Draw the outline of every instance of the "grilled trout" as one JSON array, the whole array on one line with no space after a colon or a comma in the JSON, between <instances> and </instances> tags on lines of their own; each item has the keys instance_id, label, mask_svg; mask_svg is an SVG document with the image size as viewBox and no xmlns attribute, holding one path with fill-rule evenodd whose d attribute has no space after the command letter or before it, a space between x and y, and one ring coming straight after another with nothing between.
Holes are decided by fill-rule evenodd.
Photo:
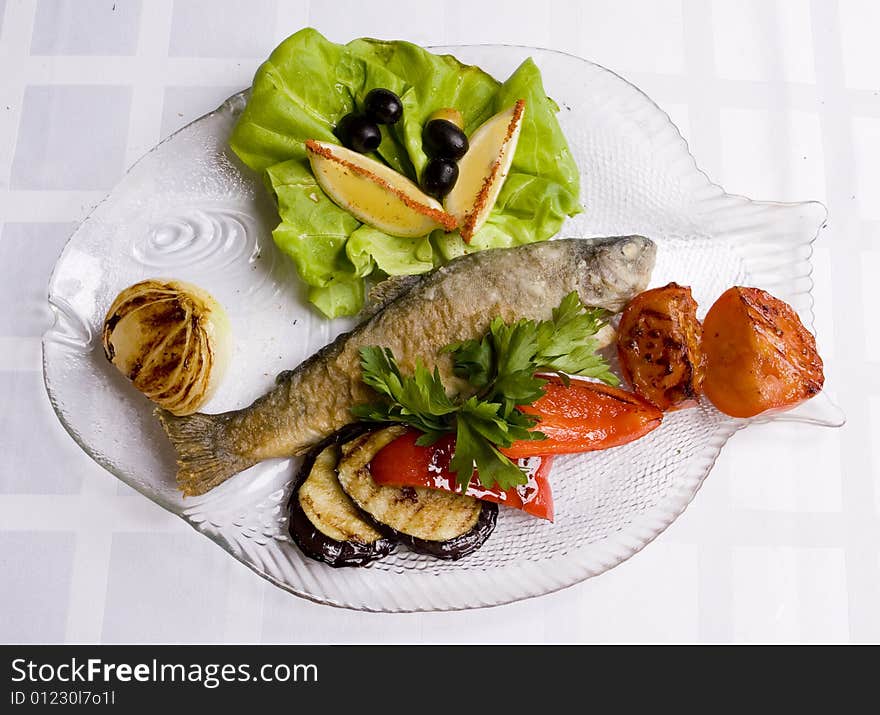
<instances>
[{"instance_id":1,"label":"grilled trout","mask_svg":"<svg viewBox=\"0 0 880 715\"><path fill-rule=\"evenodd\" d=\"M656 247L649 239L637 236L590 239L562 239L511 248L486 250L457 258L430 273L396 282L382 297L380 306L358 326L323 348L294 369L278 375L275 388L244 409L213 415L199 413L179 418L161 409L157 413L177 453L178 486L186 496L203 494L235 474L265 459L298 455L353 420L350 407L376 397L361 381L359 348L374 345L392 349L402 369L411 373L418 358L432 370L436 364L447 385L455 386L449 354L437 354L446 344L483 336L493 318L500 315L505 321L549 319L564 296L576 289L583 304L619 312L628 300L647 286L654 263Z\"/></svg>"}]
</instances>

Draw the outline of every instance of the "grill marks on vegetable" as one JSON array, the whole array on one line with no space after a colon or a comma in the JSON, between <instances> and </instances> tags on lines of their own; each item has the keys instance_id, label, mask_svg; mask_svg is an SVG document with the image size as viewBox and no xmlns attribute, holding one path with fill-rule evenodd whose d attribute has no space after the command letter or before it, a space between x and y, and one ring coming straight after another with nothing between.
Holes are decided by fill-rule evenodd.
<instances>
[{"instance_id":1,"label":"grill marks on vegetable","mask_svg":"<svg viewBox=\"0 0 880 715\"><path fill-rule=\"evenodd\" d=\"M739 296L753 320L756 329L772 347L779 356L793 366L803 378L802 391L808 396L812 396L821 391L825 378L816 369L816 345L814 336L805 330L798 329L794 323L791 309L784 311L778 303L768 303L757 300L753 294L742 291ZM782 328L784 324L788 329Z\"/></svg>"},{"instance_id":2,"label":"grill marks on vegetable","mask_svg":"<svg viewBox=\"0 0 880 715\"><path fill-rule=\"evenodd\" d=\"M180 356L187 355L187 349L194 333L200 329L198 317L194 315L191 303L177 294L159 298L141 296L122 305L107 321L104 332L107 337L123 318L135 312L149 311L147 316L139 316L142 324L150 330L151 338L143 343L143 354L149 356L146 363L141 360L136 360L127 375L142 391L157 394L156 386L164 383L179 366ZM105 354L111 361L116 354L111 341L104 342ZM137 381L145 366L151 368L149 376ZM185 367L189 367L189 356L184 358Z\"/></svg>"},{"instance_id":3,"label":"grill marks on vegetable","mask_svg":"<svg viewBox=\"0 0 880 715\"><path fill-rule=\"evenodd\" d=\"M378 530L340 487L336 470L340 454L338 443L347 435L351 436L352 430L344 430L310 451L294 481L294 488L290 501L289 534L306 556L335 567L363 566L394 551L397 542Z\"/></svg>"},{"instance_id":4,"label":"grill marks on vegetable","mask_svg":"<svg viewBox=\"0 0 880 715\"><path fill-rule=\"evenodd\" d=\"M294 541L306 555L333 566L361 566L391 553L395 544L401 540L414 550L441 558L455 560L472 553L482 545L494 529L498 506L479 502L471 497L420 488L380 486L372 478L369 465L376 453L402 433L403 428L392 427L351 437L364 427L344 430L309 453L296 481L290 504L291 512L289 530Z\"/></svg>"},{"instance_id":5,"label":"grill marks on vegetable","mask_svg":"<svg viewBox=\"0 0 880 715\"><path fill-rule=\"evenodd\" d=\"M391 427L365 435L342 446L343 457L339 469L339 479L343 488L362 509L376 520L397 532L421 539L442 541L459 536L472 528L477 522L481 505L473 498L429 489L387 487L376 484L369 471L369 463L378 451L405 432L404 427Z\"/></svg>"},{"instance_id":6,"label":"grill marks on vegetable","mask_svg":"<svg viewBox=\"0 0 880 715\"><path fill-rule=\"evenodd\" d=\"M702 327L696 317L696 306L689 289L672 283L667 286L646 291L629 302L621 317L618 349L622 371L636 391L664 410L692 403L703 392L720 411L733 417L748 418L769 410L787 409L818 394L824 383L823 364L817 351L815 338L804 326L791 306L758 288L735 286L725 291L708 310Z\"/></svg>"},{"instance_id":7,"label":"grill marks on vegetable","mask_svg":"<svg viewBox=\"0 0 880 715\"><path fill-rule=\"evenodd\" d=\"M299 489L298 496L300 504L312 523L328 536L341 541L357 541L363 544L368 544L380 539L382 535L367 521L362 518L357 508L343 492L336 477L336 467L339 457L338 446L330 445L319 453L309 474Z\"/></svg>"},{"instance_id":8,"label":"grill marks on vegetable","mask_svg":"<svg viewBox=\"0 0 880 715\"><path fill-rule=\"evenodd\" d=\"M681 382L669 388L663 388L661 379L652 377L652 384L668 393L670 400L675 401L679 398L694 398L695 394L691 385L694 369L687 347L679 340L663 334L659 328L649 326L660 324L669 326L672 322L669 316L650 309L642 312L639 324L628 333L628 345L644 362L663 368L665 376L672 376L678 368L681 372Z\"/></svg>"},{"instance_id":9,"label":"grill marks on vegetable","mask_svg":"<svg viewBox=\"0 0 880 715\"><path fill-rule=\"evenodd\" d=\"M204 321L208 320L209 310L200 298L181 289L179 285L155 280L147 280L125 291L112 305L103 327L102 340L105 355L112 363L120 354L114 342L114 332L126 318L136 320L139 342L138 354L134 357L129 356L127 365L118 365L139 390L149 398L177 412L183 413L191 405L195 405L207 391L215 361L213 342Z\"/></svg>"},{"instance_id":10,"label":"grill marks on vegetable","mask_svg":"<svg viewBox=\"0 0 880 715\"><path fill-rule=\"evenodd\" d=\"M703 356L700 344L702 331L696 313L697 305L688 288L671 283L664 287L646 291L635 297L625 309L621 318L618 344L621 366L625 376L637 391L662 409L680 406L696 401L701 388L703 377Z\"/></svg>"},{"instance_id":11,"label":"grill marks on vegetable","mask_svg":"<svg viewBox=\"0 0 880 715\"><path fill-rule=\"evenodd\" d=\"M704 322L706 334L704 340L707 363L705 390L712 403L724 412L736 417L750 417L770 409L787 409L815 395L821 390L824 381L823 364L817 351L815 338L802 324L797 314L789 305L760 289L738 286L725 291L708 312Z\"/></svg>"}]
</instances>

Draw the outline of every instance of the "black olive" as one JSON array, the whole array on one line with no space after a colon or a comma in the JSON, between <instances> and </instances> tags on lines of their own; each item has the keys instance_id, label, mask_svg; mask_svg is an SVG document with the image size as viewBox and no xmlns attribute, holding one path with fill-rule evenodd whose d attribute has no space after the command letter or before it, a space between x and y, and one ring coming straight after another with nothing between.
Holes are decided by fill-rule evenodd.
<instances>
[{"instance_id":1,"label":"black olive","mask_svg":"<svg viewBox=\"0 0 880 715\"><path fill-rule=\"evenodd\" d=\"M461 129L451 122L444 119L431 119L425 126L423 132L423 148L429 157L457 160L463 157L468 149L468 139Z\"/></svg>"},{"instance_id":2,"label":"black olive","mask_svg":"<svg viewBox=\"0 0 880 715\"><path fill-rule=\"evenodd\" d=\"M436 110L428 117L428 121L435 119L444 119L452 123L461 129L464 127L463 118L460 111L454 108L447 107Z\"/></svg>"},{"instance_id":3,"label":"black olive","mask_svg":"<svg viewBox=\"0 0 880 715\"><path fill-rule=\"evenodd\" d=\"M459 170L457 164L449 159L435 158L428 161L422 173L422 189L429 195L441 200L452 190L459 176Z\"/></svg>"},{"instance_id":4,"label":"black olive","mask_svg":"<svg viewBox=\"0 0 880 715\"><path fill-rule=\"evenodd\" d=\"M338 123L335 129L335 134L346 147L360 153L365 153L373 151L381 144L381 134L379 128L374 122L359 114L351 113L342 118Z\"/></svg>"},{"instance_id":5,"label":"black olive","mask_svg":"<svg viewBox=\"0 0 880 715\"><path fill-rule=\"evenodd\" d=\"M403 113L403 106L399 97L393 92L387 89L382 88L378 88L370 91L366 96L364 103L364 108L368 117L379 124L394 124L399 121Z\"/></svg>"}]
</instances>

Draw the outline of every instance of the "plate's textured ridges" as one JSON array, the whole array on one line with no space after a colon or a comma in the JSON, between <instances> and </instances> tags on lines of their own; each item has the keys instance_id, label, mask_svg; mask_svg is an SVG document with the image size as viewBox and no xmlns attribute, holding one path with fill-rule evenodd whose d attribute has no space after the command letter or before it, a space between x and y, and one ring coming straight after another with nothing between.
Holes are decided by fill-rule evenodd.
<instances>
[{"instance_id":1,"label":"plate's textured ridges","mask_svg":"<svg viewBox=\"0 0 880 715\"><path fill-rule=\"evenodd\" d=\"M96 341L104 311L117 290L158 270L201 284L225 302L238 338L230 372L208 412L242 407L270 387L276 372L295 365L348 326L316 319L269 234L278 217L258 178L242 167L226 148L227 137L248 93L238 93L217 110L170 137L142 159L74 235L58 263L49 291L58 320L43 340L45 378L52 403L65 427L94 459L129 484L181 517L259 574L287 591L321 603L372 611L431 611L491 606L558 590L613 567L659 536L693 498L729 436L748 421L727 419L708 405L667 415L661 427L637 442L615 449L557 459L553 475L557 515L555 525L502 509L496 531L481 550L458 562L438 561L402 548L364 569L333 569L304 557L287 536L286 503L297 460L273 460L251 468L200 498L183 500L175 489L173 456L146 400L136 395L103 359ZM703 310L730 284L759 285L790 301L811 325L810 244L825 219L822 205L760 203L726 194L700 171L683 138L664 112L636 88L608 70L562 53L515 47L441 48L502 77L531 54L543 71L547 91L562 107L559 117L582 173L584 213L567 223L563 234L577 236L643 233L659 243L653 284L674 280L691 283ZM823 397L786 416L822 424L840 423L839 410Z\"/></svg>"},{"instance_id":2,"label":"plate's textured ridges","mask_svg":"<svg viewBox=\"0 0 880 715\"><path fill-rule=\"evenodd\" d=\"M744 271L756 284L787 299L809 294L812 284L809 278L811 271L810 259L812 243L824 223L827 214L824 206L816 202L789 204L750 201L739 197L725 197L708 203L705 218L717 231L718 237L730 241L742 258ZM804 315L808 323L812 324L812 315Z\"/></svg>"}]
</instances>

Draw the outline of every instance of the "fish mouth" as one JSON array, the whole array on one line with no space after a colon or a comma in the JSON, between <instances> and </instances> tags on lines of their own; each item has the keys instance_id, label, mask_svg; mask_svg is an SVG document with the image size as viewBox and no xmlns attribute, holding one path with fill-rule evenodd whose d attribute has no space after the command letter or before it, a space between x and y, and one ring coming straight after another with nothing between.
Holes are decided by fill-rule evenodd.
<instances>
[{"instance_id":1,"label":"fish mouth","mask_svg":"<svg viewBox=\"0 0 880 715\"><path fill-rule=\"evenodd\" d=\"M623 288L632 296L646 289L650 280L655 265L657 249L655 243L649 238L639 235L622 237L617 247L617 257L623 259L616 262L618 281L618 287Z\"/></svg>"},{"instance_id":2,"label":"fish mouth","mask_svg":"<svg viewBox=\"0 0 880 715\"><path fill-rule=\"evenodd\" d=\"M656 253L656 244L650 239L642 235L634 234L593 239L596 243L598 248L608 253L610 258L623 262L627 268L632 269L633 263L637 265L647 261L652 263Z\"/></svg>"},{"instance_id":3,"label":"fish mouth","mask_svg":"<svg viewBox=\"0 0 880 715\"><path fill-rule=\"evenodd\" d=\"M601 299L601 306L613 312L618 312L636 294L644 290L649 283L656 259L656 244L649 238L639 235L628 235L591 239L588 243L593 260L587 259L579 271L578 279L585 292Z\"/></svg>"},{"instance_id":4,"label":"fish mouth","mask_svg":"<svg viewBox=\"0 0 880 715\"><path fill-rule=\"evenodd\" d=\"M656 244L649 238L639 235L632 235L617 238L616 250L617 254L616 258L623 258L621 265L637 279L645 278L652 272L656 257Z\"/></svg>"},{"instance_id":5,"label":"fish mouth","mask_svg":"<svg viewBox=\"0 0 880 715\"><path fill-rule=\"evenodd\" d=\"M639 235L631 235L633 236L623 237L623 242L620 246L620 252L625 260L631 262L638 262L644 260L650 260L652 264L656 253L656 245L649 238Z\"/></svg>"}]
</instances>

